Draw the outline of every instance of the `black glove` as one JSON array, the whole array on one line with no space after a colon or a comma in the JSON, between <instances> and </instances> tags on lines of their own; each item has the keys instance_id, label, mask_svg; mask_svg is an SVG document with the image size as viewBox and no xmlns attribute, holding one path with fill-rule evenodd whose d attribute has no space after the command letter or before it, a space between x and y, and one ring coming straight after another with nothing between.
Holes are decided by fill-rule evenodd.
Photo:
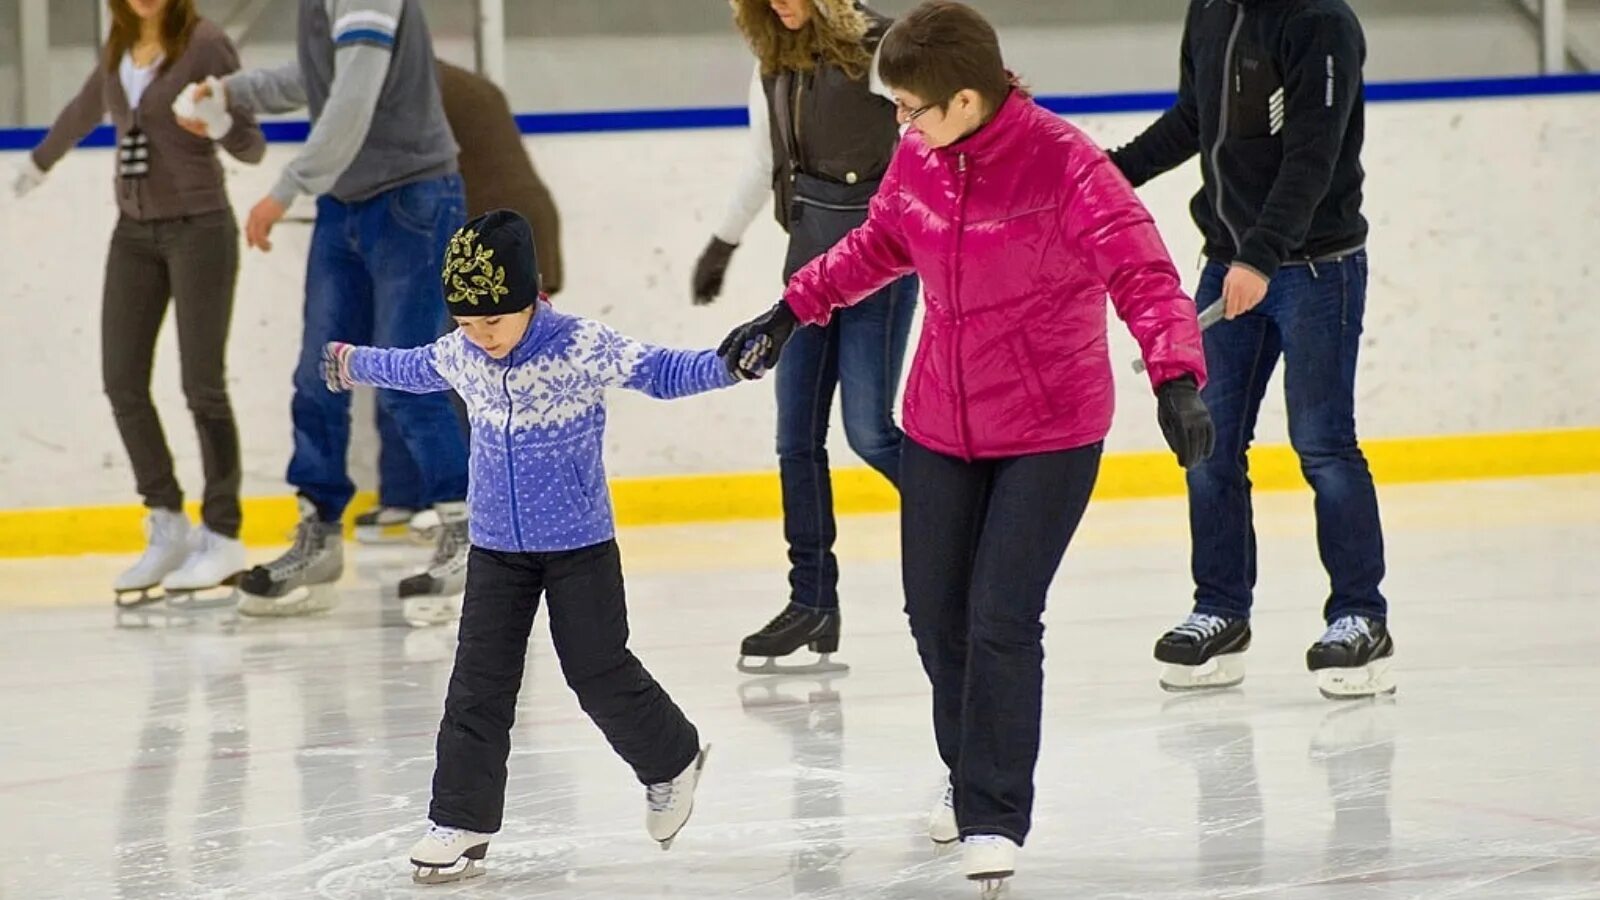
<instances>
[{"instance_id":1,"label":"black glove","mask_svg":"<svg viewBox=\"0 0 1600 900\"><path fill-rule=\"evenodd\" d=\"M1214 447L1215 431L1209 412L1200 397L1195 377L1186 375L1162 383L1156 390L1158 405L1158 421L1166 441L1177 457L1179 465L1186 469L1210 457Z\"/></svg>"},{"instance_id":2,"label":"black glove","mask_svg":"<svg viewBox=\"0 0 1600 900\"><path fill-rule=\"evenodd\" d=\"M798 319L786 303L780 301L770 309L755 319L734 329L724 340L717 351L732 375L742 380L758 379L776 365L783 347L799 325Z\"/></svg>"},{"instance_id":3,"label":"black glove","mask_svg":"<svg viewBox=\"0 0 1600 900\"><path fill-rule=\"evenodd\" d=\"M713 236L696 263L692 278L693 305L706 305L711 303L721 292L725 275L737 245L724 242L719 238Z\"/></svg>"}]
</instances>

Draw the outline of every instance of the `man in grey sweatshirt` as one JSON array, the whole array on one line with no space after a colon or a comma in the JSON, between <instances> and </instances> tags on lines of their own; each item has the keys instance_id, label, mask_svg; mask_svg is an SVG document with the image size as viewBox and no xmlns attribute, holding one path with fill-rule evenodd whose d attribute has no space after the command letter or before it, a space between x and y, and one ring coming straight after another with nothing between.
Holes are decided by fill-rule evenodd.
<instances>
[{"instance_id":1,"label":"man in grey sweatshirt","mask_svg":"<svg viewBox=\"0 0 1600 900\"><path fill-rule=\"evenodd\" d=\"M283 113L309 106L312 128L304 147L248 217L245 234L249 245L269 252L271 230L299 194L317 195L317 213L308 262L302 347L294 378L294 453L286 475L301 497L302 520L295 545L284 557L246 574L240 612L258 615L296 614L325 608L329 600L309 601L299 588L335 581L342 572L341 519L355 489L345 466L350 430L349 397L326 391L321 370L321 349L329 340L406 348L430 343L448 329L440 279L444 249L465 218L463 188L457 169L458 148L443 111L431 36L419 0L300 0L297 61L276 69L242 71L196 93L220 93L224 101L258 113ZM433 569L465 561L467 468L465 437L447 397L380 391L377 403L396 424L423 480L424 501L438 509L442 523Z\"/></svg>"}]
</instances>

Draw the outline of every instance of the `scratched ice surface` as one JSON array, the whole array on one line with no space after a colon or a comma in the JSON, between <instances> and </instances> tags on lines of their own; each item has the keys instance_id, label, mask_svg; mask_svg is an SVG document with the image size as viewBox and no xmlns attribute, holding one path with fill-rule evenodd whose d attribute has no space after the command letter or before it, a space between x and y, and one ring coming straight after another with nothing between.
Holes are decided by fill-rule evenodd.
<instances>
[{"instance_id":1,"label":"scratched ice surface","mask_svg":"<svg viewBox=\"0 0 1600 900\"><path fill-rule=\"evenodd\" d=\"M8 898L322 897L627 898L975 898L954 855L937 855L920 831L940 781L928 721L928 692L901 615L893 519L867 516L842 522L845 676L751 679L732 669L738 638L777 611L784 585L778 525L768 522L636 530L624 534L635 649L714 745L693 822L667 854L645 836L643 792L578 709L560 677L542 620L533 637L514 739L506 828L492 842L484 878L443 888L412 886L405 853L424 827L434 734L455 643L448 629L412 630L379 586L405 573L415 550L355 548L339 609L317 620L239 623L226 613L113 615L104 589L121 558L3 562L8 647L0 654L0 896ZM1600 898L1600 510L1600 478L1574 478L1384 489L1399 692L1391 702L1329 703L1318 696L1301 658L1318 631L1324 580L1315 557L1307 494L1261 498L1261 586L1245 688L1218 696L1172 697L1157 690L1151 643L1187 609L1185 511L1176 501L1108 503L1094 506L1057 585L1048 617L1046 708L1035 825L1010 894L1015 898Z\"/></svg>"}]
</instances>

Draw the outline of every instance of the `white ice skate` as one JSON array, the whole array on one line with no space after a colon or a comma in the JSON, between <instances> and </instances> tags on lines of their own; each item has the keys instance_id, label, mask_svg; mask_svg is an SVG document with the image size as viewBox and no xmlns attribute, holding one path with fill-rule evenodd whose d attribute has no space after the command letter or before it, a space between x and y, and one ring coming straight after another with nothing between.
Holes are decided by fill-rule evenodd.
<instances>
[{"instance_id":1,"label":"white ice skate","mask_svg":"<svg viewBox=\"0 0 1600 900\"><path fill-rule=\"evenodd\" d=\"M963 864L967 879L980 883L980 896L985 900L994 900L1003 894L1008 880L1015 872L1018 845L1006 837L998 835L980 834L962 838Z\"/></svg>"},{"instance_id":2,"label":"white ice skate","mask_svg":"<svg viewBox=\"0 0 1600 900\"><path fill-rule=\"evenodd\" d=\"M278 617L301 616L331 610L337 603L337 592L333 586L343 574L342 530L338 523L323 523L307 499L300 498L301 521L297 527L293 546L280 557L264 565L256 566L242 577L236 593L239 615L254 617Z\"/></svg>"},{"instance_id":3,"label":"white ice skate","mask_svg":"<svg viewBox=\"0 0 1600 900\"><path fill-rule=\"evenodd\" d=\"M403 601L403 617L412 627L422 628L448 624L459 619L464 599L464 592L445 595L432 594L410 597Z\"/></svg>"},{"instance_id":4,"label":"white ice skate","mask_svg":"<svg viewBox=\"0 0 1600 900\"><path fill-rule=\"evenodd\" d=\"M191 526L184 512L160 509L150 509L145 520L145 528L148 540L147 548L137 562L118 576L113 584L116 605L120 607L138 606L161 599L161 594L151 594L152 590L160 585L165 577L182 565L191 548Z\"/></svg>"},{"instance_id":5,"label":"white ice skate","mask_svg":"<svg viewBox=\"0 0 1600 900\"><path fill-rule=\"evenodd\" d=\"M228 605L233 599L228 595L202 596L222 586L236 584L247 568L245 548L239 540L224 537L203 526L192 532L189 554L181 566L163 579L162 587L169 599L169 605L194 609L213 608Z\"/></svg>"},{"instance_id":6,"label":"white ice skate","mask_svg":"<svg viewBox=\"0 0 1600 900\"><path fill-rule=\"evenodd\" d=\"M954 805L953 787L947 784L929 817L928 830L929 837L935 845L946 846L956 843L960 837Z\"/></svg>"},{"instance_id":7,"label":"white ice skate","mask_svg":"<svg viewBox=\"0 0 1600 900\"><path fill-rule=\"evenodd\" d=\"M354 531L358 542L365 544L383 544L409 540L412 520L418 511L399 507L379 506L356 517L354 521Z\"/></svg>"},{"instance_id":8,"label":"white ice skate","mask_svg":"<svg viewBox=\"0 0 1600 900\"><path fill-rule=\"evenodd\" d=\"M431 824L427 832L410 850L410 861L416 868L412 880L419 884L445 884L483 875L480 864L486 855L491 835Z\"/></svg>"},{"instance_id":9,"label":"white ice skate","mask_svg":"<svg viewBox=\"0 0 1600 900\"><path fill-rule=\"evenodd\" d=\"M652 838L659 841L663 850L668 850L679 832L689 820L693 810L694 796L710 748L708 744L697 755L687 768L671 781L652 784L647 787L647 830Z\"/></svg>"}]
</instances>

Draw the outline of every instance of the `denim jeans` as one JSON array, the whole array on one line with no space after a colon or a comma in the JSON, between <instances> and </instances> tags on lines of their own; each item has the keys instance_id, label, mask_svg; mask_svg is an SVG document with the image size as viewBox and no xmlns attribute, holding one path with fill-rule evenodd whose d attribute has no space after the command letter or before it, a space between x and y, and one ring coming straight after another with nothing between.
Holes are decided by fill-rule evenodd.
<instances>
[{"instance_id":1,"label":"denim jeans","mask_svg":"<svg viewBox=\"0 0 1600 900\"><path fill-rule=\"evenodd\" d=\"M828 326L798 328L782 352L775 376L777 403L777 439L786 539L789 547L791 602L812 608L837 609L838 563L832 548L837 535L826 441L835 386L839 389L846 440L853 451L893 484L898 484L902 433L893 418L894 403L920 285L914 276L906 276L855 306L838 310Z\"/></svg>"},{"instance_id":2,"label":"denim jeans","mask_svg":"<svg viewBox=\"0 0 1600 900\"><path fill-rule=\"evenodd\" d=\"M450 327L439 278L443 256L450 237L464 223L464 200L458 175L404 185L362 202L345 203L328 196L320 197L308 263L302 347L293 381L294 454L288 469L288 481L315 505L323 521L338 521L355 492L346 465L350 428L350 394L332 394L325 386L321 363L322 346L332 340L386 347L414 347L432 342ZM385 429L399 436L422 479L418 507L466 498L468 446L447 394L413 395L380 389L376 398Z\"/></svg>"},{"instance_id":3,"label":"denim jeans","mask_svg":"<svg viewBox=\"0 0 1600 900\"><path fill-rule=\"evenodd\" d=\"M906 614L932 691L934 729L939 755L949 770L960 834L1000 834L1022 844L1030 829L1034 790L1033 777L1040 746L1043 680L1043 616L1047 593L1087 505L1098 473L1102 444L1052 453L968 462L936 453L907 438L901 462L901 542Z\"/></svg>"},{"instance_id":4,"label":"denim jeans","mask_svg":"<svg viewBox=\"0 0 1600 900\"><path fill-rule=\"evenodd\" d=\"M1368 279L1367 255L1361 251L1341 259L1282 267L1261 304L1240 318L1222 321L1204 333L1209 382L1202 394L1217 427L1214 455L1187 472L1196 612L1232 617L1249 617L1257 575L1257 544L1253 524L1247 456L1262 399L1280 354L1284 361L1289 439L1314 494L1318 548L1332 586L1323 611L1328 622L1350 613L1385 621L1388 606L1378 587L1386 569L1376 490L1355 432L1354 386ZM1196 301L1202 309L1218 299L1228 266L1212 261L1203 274Z\"/></svg>"}]
</instances>

